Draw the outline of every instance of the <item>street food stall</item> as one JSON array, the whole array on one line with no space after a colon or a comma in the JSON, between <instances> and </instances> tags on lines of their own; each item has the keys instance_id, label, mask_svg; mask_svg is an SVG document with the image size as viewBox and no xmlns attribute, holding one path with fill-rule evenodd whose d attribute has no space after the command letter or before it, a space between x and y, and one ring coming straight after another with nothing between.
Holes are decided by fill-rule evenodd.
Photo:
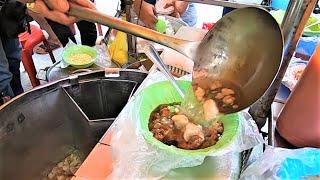
<instances>
[{"instance_id":1,"label":"street food stall","mask_svg":"<svg viewBox=\"0 0 320 180\"><path fill-rule=\"evenodd\" d=\"M270 8L265 5L250 7L229 2L209 0L203 1L196 0L191 2L211 4L241 8L230 13L217 22L210 31L187 27L173 19L174 35L170 37L95 11L72 6L70 13L79 18L99 23L142 38L135 40L128 38L128 44L137 43L136 53L143 57L138 60L119 69L119 61L103 68L94 63L93 59L106 58L99 50L82 46L76 46L66 49L61 58L71 67L61 69L60 61L48 69L46 77L50 82L22 94L0 107L0 179L199 179L266 179L270 178L287 179L315 178L320 176L320 120L319 108L320 102L320 46L318 45L309 61L292 61L296 47L316 3L316 0L291 0L286 11L279 22L269 12L260 8ZM233 79L227 83L218 78L212 80L215 74ZM242 33L233 37L235 29ZM161 55L156 51L161 49ZM95 16L88 16L91 12Z\"/></svg>"}]
</instances>

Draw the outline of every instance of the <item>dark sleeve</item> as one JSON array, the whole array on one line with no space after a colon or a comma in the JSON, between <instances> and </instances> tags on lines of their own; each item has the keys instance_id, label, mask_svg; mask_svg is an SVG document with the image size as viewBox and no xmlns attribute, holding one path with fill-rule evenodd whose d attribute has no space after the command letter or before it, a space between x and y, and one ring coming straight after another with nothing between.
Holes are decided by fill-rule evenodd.
<instances>
[{"instance_id":1,"label":"dark sleeve","mask_svg":"<svg viewBox=\"0 0 320 180\"><path fill-rule=\"evenodd\" d=\"M154 4L156 4L156 0L143 0L146 2L150 4L156 5Z\"/></svg>"},{"instance_id":2,"label":"dark sleeve","mask_svg":"<svg viewBox=\"0 0 320 180\"><path fill-rule=\"evenodd\" d=\"M4 0L0 0L0 9L1 11L1 7L4 5L5 1Z\"/></svg>"},{"instance_id":3,"label":"dark sleeve","mask_svg":"<svg viewBox=\"0 0 320 180\"><path fill-rule=\"evenodd\" d=\"M0 11L1 9L4 5L5 3L10 2L15 2L18 0L0 0Z\"/></svg>"},{"instance_id":4,"label":"dark sleeve","mask_svg":"<svg viewBox=\"0 0 320 180\"><path fill-rule=\"evenodd\" d=\"M26 19L27 15L26 10L26 6L18 1L11 1L11 0L7 2L2 7L0 13L0 20L1 24L0 29L1 36L6 37L12 38L16 38L20 33L25 32L26 28Z\"/></svg>"}]
</instances>

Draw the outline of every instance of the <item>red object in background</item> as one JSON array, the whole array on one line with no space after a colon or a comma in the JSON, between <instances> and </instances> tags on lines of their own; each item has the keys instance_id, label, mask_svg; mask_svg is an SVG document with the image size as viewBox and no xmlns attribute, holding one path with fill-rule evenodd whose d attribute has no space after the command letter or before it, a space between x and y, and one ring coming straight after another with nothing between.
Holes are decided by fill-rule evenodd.
<instances>
[{"instance_id":1,"label":"red object in background","mask_svg":"<svg viewBox=\"0 0 320 180\"><path fill-rule=\"evenodd\" d=\"M49 51L49 54L54 64L55 60L51 49L43 34L42 30L36 26L32 25L30 26L31 34L27 33L29 32L21 33L19 36L19 40L22 46L22 62L25 69L28 74L30 80L33 87L40 85L40 81L36 78L37 73L34 64L32 56L33 54L33 48L40 43L43 42L46 47Z\"/></svg>"},{"instance_id":2,"label":"red object in background","mask_svg":"<svg viewBox=\"0 0 320 180\"><path fill-rule=\"evenodd\" d=\"M314 54L311 58L303 74L300 79L295 88L292 92L277 121L277 129L281 136L289 142L294 145L298 147L315 147L320 148L320 45L318 45Z\"/></svg>"},{"instance_id":3,"label":"red object in background","mask_svg":"<svg viewBox=\"0 0 320 180\"><path fill-rule=\"evenodd\" d=\"M214 23L203 23L202 29L209 30L213 28L214 27Z\"/></svg>"}]
</instances>

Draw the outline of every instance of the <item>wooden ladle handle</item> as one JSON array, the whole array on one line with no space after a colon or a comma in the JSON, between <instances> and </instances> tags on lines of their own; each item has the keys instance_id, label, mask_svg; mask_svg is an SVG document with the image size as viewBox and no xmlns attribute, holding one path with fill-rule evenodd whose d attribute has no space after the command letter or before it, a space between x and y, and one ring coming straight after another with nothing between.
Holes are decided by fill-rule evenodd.
<instances>
[{"instance_id":1,"label":"wooden ladle handle","mask_svg":"<svg viewBox=\"0 0 320 180\"><path fill-rule=\"evenodd\" d=\"M83 7L73 3L70 3L70 7L69 14L70 16L74 16L82 20L85 20L90 22L102 24L114 29L124 32L155 42L174 49L183 54L185 54L183 51L183 47L191 41L183 40L166 35L157 32L151 29L146 28L126 21L101 13L96 10L91 9Z\"/></svg>"}]
</instances>

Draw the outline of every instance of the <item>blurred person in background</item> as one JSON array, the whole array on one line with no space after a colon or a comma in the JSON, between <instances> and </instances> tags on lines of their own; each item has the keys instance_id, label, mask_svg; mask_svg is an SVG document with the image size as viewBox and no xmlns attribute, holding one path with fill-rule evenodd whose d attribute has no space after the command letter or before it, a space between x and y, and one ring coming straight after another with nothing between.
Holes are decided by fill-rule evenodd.
<instances>
[{"instance_id":1,"label":"blurred person in background","mask_svg":"<svg viewBox=\"0 0 320 180\"><path fill-rule=\"evenodd\" d=\"M174 7L174 11L171 15L181 19L190 26L192 27L196 25L197 21L197 14L196 9L193 3L185 2L186 1L168 0L160 0L165 4L164 8ZM155 24L157 23L157 17L158 15L156 11L155 6L157 2L157 0L135 0L134 3L134 9L140 20L144 23L146 27L153 29L155 28Z\"/></svg>"},{"instance_id":2,"label":"blurred person in background","mask_svg":"<svg viewBox=\"0 0 320 180\"><path fill-rule=\"evenodd\" d=\"M53 38L49 37L49 42L52 50L60 47L60 43L64 48L68 43L70 39L72 42L77 43L76 40L75 35L74 24L70 25L61 24L52 20L45 18L46 24L47 24L51 27L47 27L47 29L49 29L55 34L49 33L50 36L55 36ZM92 46L90 47L95 46L95 45L97 38L97 31L95 23L87 22L89 21L83 21L83 20L75 23L77 26L79 30L81 39L81 44L83 45ZM44 24L43 20L38 16L42 16L42 15L36 12L30 12L30 13L33 18L40 24L40 26ZM47 53L47 51L46 47L42 44L35 51L39 54L43 54ZM60 42L59 43L55 42L55 38L56 39ZM90 1L94 3L94 0Z\"/></svg>"},{"instance_id":3,"label":"blurred person in background","mask_svg":"<svg viewBox=\"0 0 320 180\"><path fill-rule=\"evenodd\" d=\"M0 105L6 102L11 98L23 92L20 77L21 46L18 39L18 35L26 30L27 18L26 8L25 3L32 3L37 12L41 14L45 17L49 19L57 22L61 24L69 25L76 22L76 18L67 15L69 8L69 4L67 0L48 0L52 5L53 9L49 9L46 3L42 0L37 0L33 1L23 0L15 1L17 0L0 0ZM73 0L73 2L85 7L95 9L95 5L91 1L87 0Z\"/></svg>"},{"instance_id":4,"label":"blurred person in background","mask_svg":"<svg viewBox=\"0 0 320 180\"><path fill-rule=\"evenodd\" d=\"M79 30L81 37L81 44L84 45L91 46L95 46L96 41L97 37L97 31L95 23L93 23L86 21L78 21L80 22L76 22L76 24ZM76 42L75 35L70 26L64 25L48 19L47 21L50 26L64 48L66 46L70 38L75 44Z\"/></svg>"},{"instance_id":5,"label":"blurred person in background","mask_svg":"<svg viewBox=\"0 0 320 180\"><path fill-rule=\"evenodd\" d=\"M21 48L18 37L18 34L25 31L26 23L26 16L25 12L26 8L22 3L13 1L8 1L0 0L0 105L4 103L9 100L13 97L22 93L23 89L21 83L20 74Z\"/></svg>"}]
</instances>

